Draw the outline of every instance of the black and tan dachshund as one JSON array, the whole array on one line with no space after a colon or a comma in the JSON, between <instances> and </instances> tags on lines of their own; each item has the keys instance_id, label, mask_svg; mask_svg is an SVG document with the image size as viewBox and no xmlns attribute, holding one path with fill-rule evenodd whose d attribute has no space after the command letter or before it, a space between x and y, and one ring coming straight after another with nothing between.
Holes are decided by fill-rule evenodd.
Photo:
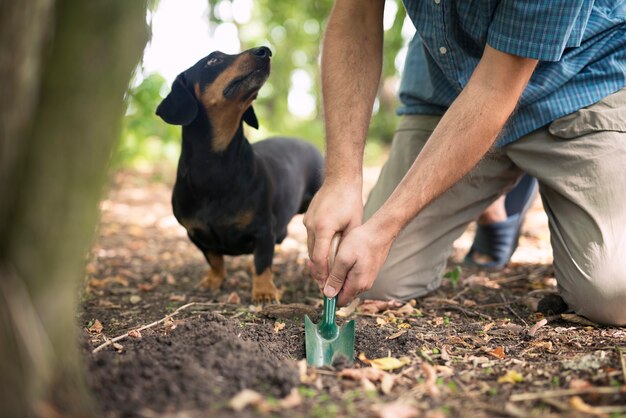
<instances>
[{"instance_id":1,"label":"black and tan dachshund","mask_svg":"<svg viewBox=\"0 0 626 418\"><path fill-rule=\"evenodd\" d=\"M225 278L224 255L254 254L254 272L252 286L252 299L257 302L279 301L279 293L273 282L271 269L275 244L282 242L287 233L287 225L295 214L304 212L321 184L323 171L323 158L315 147L303 141L291 138L272 138L250 144L244 135L243 122L258 129L258 121L251 104L269 75L271 51L265 47L258 47L233 56L217 51L200 60L193 66L177 76L168 95L158 106L156 114L168 123L182 126L182 147L172 199L174 216L186 229L190 239L203 253L210 266L209 274L199 285L212 290L218 290Z\"/></svg>"}]
</instances>

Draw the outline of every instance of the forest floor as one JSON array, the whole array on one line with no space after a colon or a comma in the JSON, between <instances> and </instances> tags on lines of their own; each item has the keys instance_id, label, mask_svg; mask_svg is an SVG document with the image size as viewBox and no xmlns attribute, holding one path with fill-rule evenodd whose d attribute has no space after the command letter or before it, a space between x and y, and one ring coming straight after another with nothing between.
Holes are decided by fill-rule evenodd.
<instances>
[{"instance_id":1,"label":"forest floor","mask_svg":"<svg viewBox=\"0 0 626 418\"><path fill-rule=\"evenodd\" d=\"M275 281L282 293L281 305L253 305L250 297L252 257L227 257L227 280L217 295L194 287L207 273L207 264L171 214L170 197L173 175L123 171L116 174L106 198L101 203L102 218L88 264L79 321L83 334L82 352L86 362L88 381L107 417L299 417L475 417L626 416L626 328L603 327L572 314L544 316L536 311L539 299L556 291L546 219L539 198L529 213L517 251L509 267L493 273L459 265L472 240L471 230L457 241L442 288L430 295L404 304L357 302L340 311L341 321L356 320L355 364L316 369L306 368L303 315L318 319L322 296L307 271L306 235L299 216L292 221L288 238L277 250L274 262ZM378 169L366 170L367 184L371 186ZM110 339L129 334L113 343Z\"/></svg>"}]
</instances>

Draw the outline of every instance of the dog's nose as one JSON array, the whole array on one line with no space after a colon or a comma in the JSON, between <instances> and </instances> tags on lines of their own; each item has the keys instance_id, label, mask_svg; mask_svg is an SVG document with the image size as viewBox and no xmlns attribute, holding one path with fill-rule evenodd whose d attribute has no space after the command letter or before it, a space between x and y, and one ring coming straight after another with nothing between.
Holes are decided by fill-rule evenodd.
<instances>
[{"instance_id":1,"label":"dog's nose","mask_svg":"<svg viewBox=\"0 0 626 418\"><path fill-rule=\"evenodd\" d=\"M271 50L267 47L263 46L253 50L252 53L254 55L261 58L268 58L272 56Z\"/></svg>"}]
</instances>

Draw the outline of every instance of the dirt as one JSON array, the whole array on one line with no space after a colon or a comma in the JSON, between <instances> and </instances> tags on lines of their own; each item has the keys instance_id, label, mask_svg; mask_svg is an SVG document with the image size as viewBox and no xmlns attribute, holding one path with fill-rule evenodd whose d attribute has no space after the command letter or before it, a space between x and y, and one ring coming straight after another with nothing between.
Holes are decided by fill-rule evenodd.
<instances>
[{"instance_id":1,"label":"dirt","mask_svg":"<svg viewBox=\"0 0 626 418\"><path fill-rule=\"evenodd\" d=\"M316 320L322 299L306 268L305 234L299 218L292 222L289 236L275 255L274 278L283 295L281 305L256 306L250 303L251 256L227 258L228 279L219 293L202 292L194 287L207 272L206 262L172 217L169 202L172 173L118 172L107 197L101 204L102 220L88 265L81 311L78 320L83 331L83 350L89 383L107 417L294 416L423 416L427 417L536 416L621 416L626 413L625 375L621 349L626 349L626 330L584 323L582 317L536 313L541 298L556 292L546 225L538 202L530 214L512 266L494 273L463 267L456 279L453 273L436 293L408 304L378 308L363 302L340 321L356 320L355 365L340 364L318 370L304 366L304 314ZM453 272L472 239L467 234L456 243L449 269ZM374 374L369 367L381 358L396 368ZM131 335L92 353L96 347L131 330ZM158 320L164 321L139 332L133 330ZM166 315L187 304L186 308L166 319Z\"/></svg>"}]
</instances>

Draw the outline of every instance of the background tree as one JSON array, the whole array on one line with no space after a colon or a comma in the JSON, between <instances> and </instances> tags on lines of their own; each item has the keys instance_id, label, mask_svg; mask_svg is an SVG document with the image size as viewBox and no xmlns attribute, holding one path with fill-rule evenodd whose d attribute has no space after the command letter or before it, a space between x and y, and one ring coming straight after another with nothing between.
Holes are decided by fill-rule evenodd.
<instances>
[{"instance_id":1,"label":"background tree","mask_svg":"<svg viewBox=\"0 0 626 418\"><path fill-rule=\"evenodd\" d=\"M120 0L1 0L0 5L0 86L4 99L0 104L0 200L0 369L0 415L10 417L42 416L47 417L95 416L82 376L77 347L76 309L78 284L83 274L86 253L92 238L108 160L119 133L120 121L125 106L123 99L131 73L138 61L147 39L145 2Z\"/></svg>"}]
</instances>

